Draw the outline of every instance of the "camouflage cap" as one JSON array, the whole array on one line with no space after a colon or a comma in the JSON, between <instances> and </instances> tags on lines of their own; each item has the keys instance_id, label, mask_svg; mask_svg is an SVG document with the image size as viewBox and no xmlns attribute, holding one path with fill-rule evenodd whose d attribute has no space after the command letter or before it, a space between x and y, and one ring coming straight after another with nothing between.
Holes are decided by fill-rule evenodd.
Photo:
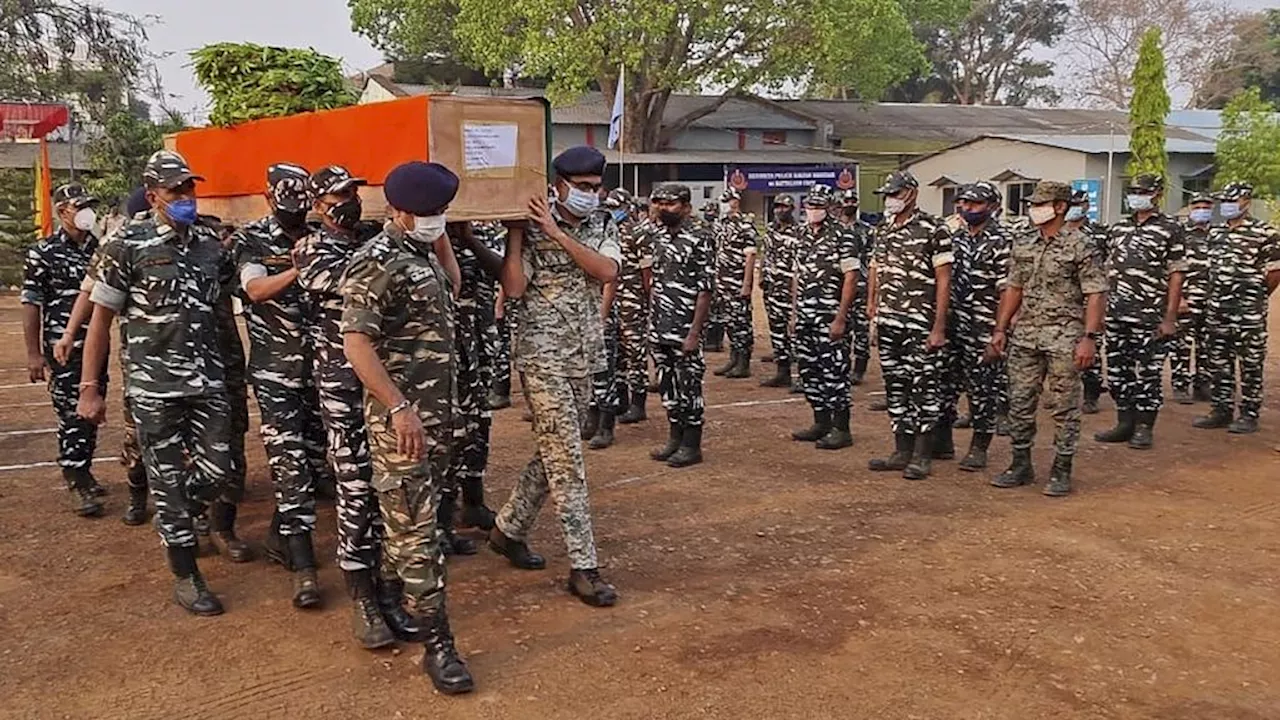
<instances>
[{"instance_id":1,"label":"camouflage cap","mask_svg":"<svg viewBox=\"0 0 1280 720\"><path fill-rule=\"evenodd\" d=\"M146 187L162 187L166 189L172 189L192 180L202 181L206 178L193 173L184 157L176 152L162 150L154 153L149 157L143 172L143 182Z\"/></svg>"},{"instance_id":2,"label":"camouflage cap","mask_svg":"<svg viewBox=\"0 0 1280 720\"><path fill-rule=\"evenodd\" d=\"M691 200L691 191L689 187L685 185L676 183L665 183L660 185L650 194L650 202L668 202L689 203Z\"/></svg>"},{"instance_id":3,"label":"camouflage cap","mask_svg":"<svg viewBox=\"0 0 1280 720\"><path fill-rule=\"evenodd\" d=\"M956 196L956 200L963 200L975 202L996 203L1000 200L999 194L995 187L990 183L983 181L963 186Z\"/></svg>"},{"instance_id":4,"label":"camouflage cap","mask_svg":"<svg viewBox=\"0 0 1280 720\"><path fill-rule=\"evenodd\" d=\"M804 205L814 207L828 207L831 203L833 199L833 193L831 188L826 185L814 185L809 188L804 199Z\"/></svg>"},{"instance_id":5,"label":"camouflage cap","mask_svg":"<svg viewBox=\"0 0 1280 720\"><path fill-rule=\"evenodd\" d=\"M718 204L712 201L708 201L701 206L700 211L706 213L718 214L719 208Z\"/></svg>"},{"instance_id":6,"label":"camouflage cap","mask_svg":"<svg viewBox=\"0 0 1280 720\"><path fill-rule=\"evenodd\" d=\"M911 172L901 170L890 173L882 186L874 191L877 195L893 195L903 190L911 189L915 189L919 187L918 181Z\"/></svg>"},{"instance_id":7,"label":"camouflage cap","mask_svg":"<svg viewBox=\"0 0 1280 720\"><path fill-rule=\"evenodd\" d=\"M615 188L609 192L604 202L604 206L613 209L619 209L628 208L635 203L634 198L630 192L623 188Z\"/></svg>"},{"instance_id":8,"label":"camouflage cap","mask_svg":"<svg viewBox=\"0 0 1280 720\"><path fill-rule=\"evenodd\" d=\"M1218 200L1232 202L1247 198L1252 198L1253 188L1251 184L1244 182L1234 182L1226 185L1218 192L1213 196Z\"/></svg>"},{"instance_id":9,"label":"camouflage cap","mask_svg":"<svg viewBox=\"0 0 1280 720\"><path fill-rule=\"evenodd\" d=\"M1080 206L1089 204L1089 195L1087 190L1081 189L1077 189L1072 192L1069 203L1074 206Z\"/></svg>"},{"instance_id":10,"label":"camouflage cap","mask_svg":"<svg viewBox=\"0 0 1280 720\"><path fill-rule=\"evenodd\" d=\"M62 185L55 189L52 195L53 205L71 204L78 209L99 204L99 199L93 196L82 186L76 183Z\"/></svg>"},{"instance_id":11,"label":"camouflage cap","mask_svg":"<svg viewBox=\"0 0 1280 720\"><path fill-rule=\"evenodd\" d=\"M1145 173L1135 176L1127 186L1127 190L1155 193L1162 191L1164 188L1164 180L1161 176L1151 173Z\"/></svg>"},{"instance_id":12,"label":"camouflage cap","mask_svg":"<svg viewBox=\"0 0 1280 720\"><path fill-rule=\"evenodd\" d=\"M787 207L792 208L796 205L793 197L789 195L779 195L774 197L773 202L773 207Z\"/></svg>"},{"instance_id":13,"label":"camouflage cap","mask_svg":"<svg viewBox=\"0 0 1280 720\"><path fill-rule=\"evenodd\" d=\"M318 198L327 194L341 193L350 188L360 186L367 185L367 180L353 176L344 166L332 165L321 169L312 175L310 179L310 190L313 197Z\"/></svg>"},{"instance_id":14,"label":"camouflage cap","mask_svg":"<svg viewBox=\"0 0 1280 720\"><path fill-rule=\"evenodd\" d=\"M1203 192L1197 192L1191 196L1187 205L1206 204L1212 204L1215 199L1212 194Z\"/></svg>"},{"instance_id":15,"label":"camouflage cap","mask_svg":"<svg viewBox=\"0 0 1280 720\"><path fill-rule=\"evenodd\" d=\"M1072 190L1069 184L1050 180L1041 180L1036 185L1033 193L1025 202L1029 204L1041 204L1059 201L1071 202Z\"/></svg>"},{"instance_id":16,"label":"camouflage cap","mask_svg":"<svg viewBox=\"0 0 1280 720\"><path fill-rule=\"evenodd\" d=\"M310 173L300 166L287 163L278 163L269 167L267 173L268 192L271 194L277 209L287 211L298 211L308 208L311 203L309 187Z\"/></svg>"},{"instance_id":17,"label":"camouflage cap","mask_svg":"<svg viewBox=\"0 0 1280 720\"><path fill-rule=\"evenodd\" d=\"M836 197L839 204L843 207L858 207L860 200L859 195L856 189L852 188L848 188L837 192Z\"/></svg>"},{"instance_id":18,"label":"camouflage cap","mask_svg":"<svg viewBox=\"0 0 1280 720\"><path fill-rule=\"evenodd\" d=\"M719 201L725 203L732 201L741 201L741 192L735 188L729 187L724 190L720 196Z\"/></svg>"}]
</instances>

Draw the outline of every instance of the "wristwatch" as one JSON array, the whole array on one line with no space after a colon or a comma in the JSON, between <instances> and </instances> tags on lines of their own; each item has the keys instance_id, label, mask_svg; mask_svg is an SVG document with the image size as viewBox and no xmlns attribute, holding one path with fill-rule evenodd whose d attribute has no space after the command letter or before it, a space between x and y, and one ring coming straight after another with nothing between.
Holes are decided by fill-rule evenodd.
<instances>
[{"instance_id":1,"label":"wristwatch","mask_svg":"<svg viewBox=\"0 0 1280 720\"><path fill-rule=\"evenodd\" d=\"M400 412L412 407L412 403L410 400L406 399L395 406L389 409L388 414L389 417L393 417Z\"/></svg>"}]
</instances>

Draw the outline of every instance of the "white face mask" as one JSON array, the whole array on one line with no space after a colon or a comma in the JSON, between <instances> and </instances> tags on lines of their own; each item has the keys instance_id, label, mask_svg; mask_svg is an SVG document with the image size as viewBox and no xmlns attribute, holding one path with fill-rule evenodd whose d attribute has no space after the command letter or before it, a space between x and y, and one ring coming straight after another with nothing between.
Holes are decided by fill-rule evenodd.
<instances>
[{"instance_id":1,"label":"white face mask","mask_svg":"<svg viewBox=\"0 0 1280 720\"><path fill-rule=\"evenodd\" d=\"M1140 212L1150 210L1153 206L1153 196L1149 195L1133 194L1129 194L1126 198L1127 204L1131 211Z\"/></svg>"},{"instance_id":2,"label":"white face mask","mask_svg":"<svg viewBox=\"0 0 1280 720\"><path fill-rule=\"evenodd\" d=\"M567 196L562 202L563 206L571 213L579 218L585 217L597 208L600 202L598 193L583 191L569 185Z\"/></svg>"},{"instance_id":3,"label":"white face mask","mask_svg":"<svg viewBox=\"0 0 1280 720\"><path fill-rule=\"evenodd\" d=\"M1056 213L1052 204L1045 204L1030 207L1028 215L1032 223L1037 226L1045 224L1053 220Z\"/></svg>"},{"instance_id":4,"label":"white face mask","mask_svg":"<svg viewBox=\"0 0 1280 720\"><path fill-rule=\"evenodd\" d=\"M1211 222L1214 211L1210 208L1194 208L1189 211L1189 216L1192 222L1199 225L1207 224Z\"/></svg>"},{"instance_id":5,"label":"white face mask","mask_svg":"<svg viewBox=\"0 0 1280 720\"><path fill-rule=\"evenodd\" d=\"M88 231L94 228L97 218L96 213L92 208L86 207L76 211L73 221L74 226L79 230L84 231Z\"/></svg>"},{"instance_id":6,"label":"white face mask","mask_svg":"<svg viewBox=\"0 0 1280 720\"><path fill-rule=\"evenodd\" d=\"M446 223L446 218L444 214L414 218L414 229L407 233L410 238L423 243L432 243L445 233Z\"/></svg>"},{"instance_id":7,"label":"white face mask","mask_svg":"<svg viewBox=\"0 0 1280 720\"><path fill-rule=\"evenodd\" d=\"M1222 202L1219 206L1219 212L1225 220L1232 220L1238 218L1243 214L1243 210L1239 202Z\"/></svg>"},{"instance_id":8,"label":"white face mask","mask_svg":"<svg viewBox=\"0 0 1280 720\"><path fill-rule=\"evenodd\" d=\"M827 210L820 208L806 208L805 212L808 222L816 224L825 220L827 216Z\"/></svg>"},{"instance_id":9,"label":"white face mask","mask_svg":"<svg viewBox=\"0 0 1280 720\"><path fill-rule=\"evenodd\" d=\"M906 207L906 201L901 198L890 197L885 199L885 212L890 215L899 215Z\"/></svg>"},{"instance_id":10,"label":"white face mask","mask_svg":"<svg viewBox=\"0 0 1280 720\"><path fill-rule=\"evenodd\" d=\"M1071 206L1069 209L1065 217L1065 222L1072 222L1082 220L1085 216L1085 211L1083 207L1079 206Z\"/></svg>"}]
</instances>

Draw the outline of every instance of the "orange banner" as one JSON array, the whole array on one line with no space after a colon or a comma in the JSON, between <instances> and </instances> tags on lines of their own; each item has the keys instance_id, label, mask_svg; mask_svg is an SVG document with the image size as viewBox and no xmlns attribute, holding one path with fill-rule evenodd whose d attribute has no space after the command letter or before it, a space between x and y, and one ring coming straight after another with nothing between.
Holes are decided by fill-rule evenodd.
<instances>
[{"instance_id":1,"label":"orange banner","mask_svg":"<svg viewBox=\"0 0 1280 720\"><path fill-rule=\"evenodd\" d=\"M34 205L36 226L41 238L52 235L54 228L54 222L52 202L51 170L47 142L42 136L39 142L39 156L37 160L34 175Z\"/></svg>"}]
</instances>

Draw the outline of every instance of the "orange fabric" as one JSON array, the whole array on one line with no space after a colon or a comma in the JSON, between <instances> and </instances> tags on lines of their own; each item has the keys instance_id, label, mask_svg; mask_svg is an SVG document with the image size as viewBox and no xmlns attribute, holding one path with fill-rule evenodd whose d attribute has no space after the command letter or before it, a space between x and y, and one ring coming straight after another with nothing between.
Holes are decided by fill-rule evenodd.
<instances>
[{"instance_id":1,"label":"orange fabric","mask_svg":"<svg viewBox=\"0 0 1280 720\"><path fill-rule=\"evenodd\" d=\"M272 163L285 162L300 164L313 172L329 164L343 165L355 176L364 178L374 185L381 185L389 171L405 161L428 159L428 95L398 100L254 121L227 128L205 128L179 132L175 139L176 150L184 156L194 172L205 177L207 182L196 183L200 197L225 197L259 194L266 189L266 170Z\"/></svg>"},{"instance_id":2,"label":"orange fabric","mask_svg":"<svg viewBox=\"0 0 1280 720\"><path fill-rule=\"evenodd\" d=\"M54 223L52 202L51 171L47 141L41 136L39 143L39 156L36 162L35 175L35 201L36 221L41 237L46 237L52 234L54 229Z\"/></svg>"}]
</instances>

